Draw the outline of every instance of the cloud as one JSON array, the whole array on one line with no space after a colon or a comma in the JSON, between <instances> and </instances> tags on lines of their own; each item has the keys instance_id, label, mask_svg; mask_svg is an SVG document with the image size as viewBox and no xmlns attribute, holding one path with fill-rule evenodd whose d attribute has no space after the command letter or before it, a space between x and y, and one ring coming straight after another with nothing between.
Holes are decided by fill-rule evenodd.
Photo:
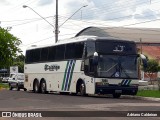
<instances>
[{"instance_id":1,"label":"cloud","mask_svg":"<svg viewBox=\"0 0 160 120\"><path fill-rule=\"evenodd\" d=\"M38 5L43 6L53 3L53 0L39 0Z\"/></svg>"},{"instance_id":2,"label":"cloud","mask_svg":"<svg viewBox=\"0 0 160 120\"><path fill-rule=\"evenodd\" d=\"M156 12L151 10L152 9L146 9L139 11L139 13L134 15L134 19L138 19L147 20L156 19L157 17Z\"/></svg>"},{"instance_id":3,"label":"cloud","mask_svg":"<svg viewBox=\"0 0 160 120\"><path fill-rule=\"evenodd\" d=\"M60 33L59 34L59 39L64 38L73 37L75 33L76 33L85 27L92 26L123 26L123 25L136 23L146 19L153 19L157 17L158 11L160 8L160 2L153 0L151 6L148 0L143 0L58 0L59 4L59 26L68 18L74 14L74 16L63 25L59 29ZM22 25L14 26L13 25L21 24L29 21L24 19L41 18L31 10L22 8L23 3L31 7L43 17L53 16L53 17L46 19L51 23L55 24L55 18L54 20L55 10L55 0L0 0L0 21L11 21L13 22L2 22L1 27L12 26L11 32L16 36L21 39L24 45L31 44L29 43L40 44L53 43L54 39L54 35L53 33L54 29L47 23L43 20L37 21L31 22L27 24ZM155 23L151 22L149 23L135 25L131 27L154 27ZM88 5L87 7L83 8L75 14L74 13L84 5ZM45 38L50 38L48 37L53 36L52 38L45 40ZM14 21L12 20L26 20L24 21ZM42 40L41 42L34 43L34 42ZM7 4L11 4L8 7ZM153 3L156 1L156 4ZM29 47L25 46L23 47Z\"/></svg>"},{"instance_id":4,"label":"cloud","mask_svg":"<svg viewBox=\"0 0 160 120\"><path fill-rule=\"evenodd\" d=\"M145 5L149 4L150 5L148 1L144 0L138 1L140 0L127 1L129 0L119 0L121 1L114 0L110 1L98 0L68 0L60 4L61 8L62 10L63 8L63 14L69 12L67 13L71 13L67 16L70 16L83 5L88 5L87 7L82 9L73 16L72 19L80 19L82 18L87 20L98 19L96 20L115 21L120 21L128 19L143 19L141 18L148 19L154 19L156 16L156 12L148 8L150 6L146 6ZM139 12L137 12L137 9L140 9L143 8L143 11ZM142 14L140 15L136 16L138 15L137 14ZM144 5L145 7L143 7ZM135 14L133 14L134 12Z\"/></svg>"},{"instance_id":5,"label":"cloud","mask_svg":"<svg viewBox=\"0 0 160 120\"><path fill-rule=\"evenodd\" d=\"M10 5L10 3L6 0L0 0L0 4L3 5Z\"/></svg>"}]
</instances>

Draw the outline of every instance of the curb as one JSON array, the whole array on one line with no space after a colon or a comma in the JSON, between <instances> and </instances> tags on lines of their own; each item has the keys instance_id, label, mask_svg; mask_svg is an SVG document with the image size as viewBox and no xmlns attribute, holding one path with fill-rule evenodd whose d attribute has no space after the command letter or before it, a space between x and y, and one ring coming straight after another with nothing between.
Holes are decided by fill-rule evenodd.
<instances>
[{"instance_id":1,"label":"curb","mask_svg":"<svg viewBox=\"0 0 160 120\"><path fill-rule=\"evenodd\" d=\"M130 98L143 100L156 101L160 101L160 98L148 97L135 96L132 96L126 95L121 97L122 98Z\"/></svg>"}]
</instances>

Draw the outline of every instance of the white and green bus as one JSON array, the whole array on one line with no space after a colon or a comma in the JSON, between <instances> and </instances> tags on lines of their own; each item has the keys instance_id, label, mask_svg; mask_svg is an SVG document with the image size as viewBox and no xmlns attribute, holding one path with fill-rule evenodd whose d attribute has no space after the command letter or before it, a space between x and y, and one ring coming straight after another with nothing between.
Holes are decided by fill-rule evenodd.
<instances>
[{"instance_id":1,"label":"white and green bus","mask_svg":"<svg viewBox=\"0 0 160 120\"><path fill-rule=\"evenodd\" d=\"M146 58L142 55L138 55L136 46L135 42L131 41L121 40L112 38L81 36L80 37L76 37L69 40L56 43L52 45L38 47L36 46L30 48L26 50L26 56L24 69L25 73L25 80L24 87L29 91L33 91L36 93L42 92L41 93L53 92L77 94L84 95L93 94L113 94L113 97L118 98L122 95L134 95L137 93L140 76L140 68L139 70L140 62L140 57L142 56L144 62Z\"/></svg>"}]
</instances>

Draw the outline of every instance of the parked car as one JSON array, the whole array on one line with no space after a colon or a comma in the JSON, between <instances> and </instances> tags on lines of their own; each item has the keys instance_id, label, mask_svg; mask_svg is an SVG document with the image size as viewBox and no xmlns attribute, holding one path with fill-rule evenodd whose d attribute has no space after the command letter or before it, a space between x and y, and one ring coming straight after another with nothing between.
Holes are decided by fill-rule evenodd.
<instances>
[{"instance_id":1,"label":"parked car","mask_svg":"<svg viewBox=\"0 0 160 120\"><path fill-rule=\"evenodd\" d=\"M3 77L2 80L3 83L7 83L9 78L10 77Z\"/></svg>"},{"instance_id":2,"label":"parked car","mask_svg":"<svg viewBox=\"0 0 160 120\"><path fill-rule=\"evenodd\" d=\"M24 73L13 73L11 74L10 75L10 76L8 80L9 85L9 89L12 90L14 88L18 89L17 90L18 92L21 88L22 89L25 91L27 90L24 88L24 80L25 78Z\"/></svg>"}]
</instances>

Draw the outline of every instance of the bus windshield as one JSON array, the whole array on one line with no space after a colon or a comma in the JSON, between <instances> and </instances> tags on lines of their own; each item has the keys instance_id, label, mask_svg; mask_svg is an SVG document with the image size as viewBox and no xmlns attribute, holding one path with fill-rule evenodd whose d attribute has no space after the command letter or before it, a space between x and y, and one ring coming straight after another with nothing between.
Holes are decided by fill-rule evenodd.
<instances>
[{"instance_id":1,"label":"bus windshield","mask_svg":"<svg viewBox=\"0 0 160 120\"><path fill-rule=\"evenodd\" d=\"M124 56L112 55L100 55L100 59L98 64L98 68L97 71L98 77L102 77L115 78L125 78L125 79L129 78L136 79L138 78L138 74L137 59L137 55Z\"/></svg>"}]
</instances>

